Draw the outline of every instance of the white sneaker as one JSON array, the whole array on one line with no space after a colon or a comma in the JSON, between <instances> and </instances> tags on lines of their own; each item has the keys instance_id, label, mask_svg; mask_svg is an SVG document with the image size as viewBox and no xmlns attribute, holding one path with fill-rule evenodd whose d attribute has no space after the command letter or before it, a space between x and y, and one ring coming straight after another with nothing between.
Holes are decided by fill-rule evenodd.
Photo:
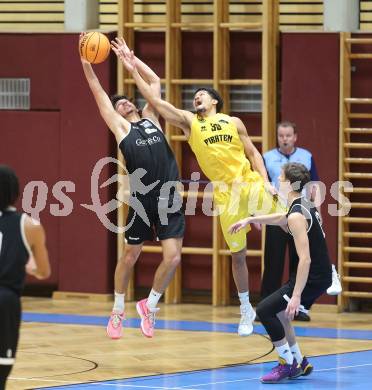
<instances>
[{"instance_id":1,"label":"white sneaker","mask_svg":"<svg viewBox=\"0 0 372 390\"><path fill-rule=\"evenodd\" d=\"M238 331L239 336L246 337L244 336L249 336L253 331L253 322L256 316L256 314L254 310L250 304L248 305L241 305L240 307L241 317L239 326Z\"/></svg>"},{"instance_id":2,"label":"white sneaker","mask_svg":"<svg viewBox=\"0 0 372 390\"><path fill-rule=\"evenodd\" d=\"M342 291L342 286L340 280L340 278L334 265L332 263L332 284L327 290L327 294L330 295L339 295Z\"/></svg>"}]
</instances>

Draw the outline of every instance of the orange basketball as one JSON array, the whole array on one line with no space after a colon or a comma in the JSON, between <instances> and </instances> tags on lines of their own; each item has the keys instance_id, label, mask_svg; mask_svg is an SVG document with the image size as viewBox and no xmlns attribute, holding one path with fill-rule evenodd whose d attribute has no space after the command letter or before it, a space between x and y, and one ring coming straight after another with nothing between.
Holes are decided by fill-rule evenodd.
<instances>
[{"instance_id":1,"label":"orange basketball","mask_svg":"<svg viewBox=\"0 0 372 390\"><path fill-rule=\"evenodd\" d=\"M80 55L90 63L97 64L105 61L109 54L110 50L110 43L107 37L103 34L99 32L89 32L81 39L79 43L79 47Z\"/></svg>"}]
</instances>

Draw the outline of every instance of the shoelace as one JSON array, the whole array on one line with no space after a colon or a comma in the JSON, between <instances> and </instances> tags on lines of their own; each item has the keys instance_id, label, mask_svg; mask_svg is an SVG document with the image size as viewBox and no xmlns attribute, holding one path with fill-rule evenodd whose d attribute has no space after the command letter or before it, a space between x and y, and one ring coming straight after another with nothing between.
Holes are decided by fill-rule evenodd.
<instances>
[{"instance_id":1,"label":"shoelace","mask_svg":"<svg viewBox=\"0 0 372 390\"><path fill-rule=\"evenodd\" d=\"M149 311L146 315L146 317L149 321L152 327L153 326L154 326L156 321L155 320L155 316L157 311L159 311L159 309L157 308L155 309L153 310L155 311L150 311L149 309Z\"/></svg>"},{"instance_id":2,"label":"shoelace","mask_svg":"<svg viewBox=\"0 0 372 390\"><path fill-rule=\"evenodd\" d=\"M248 307L248 309L244 310L241 311L241 317L240 324L243 325L250 325L252 321L251 320L251 311Z\"/></svg>"},{"instance_id":3,"label":"shoelace","mask_svg":"<svg viewBox=\"0 0 372 390\"><path fill-rule=\"evenodd\" d=\"M246 313L241 313L241 317L240 324L245 325L249 325L251 323L250 318L250 316L248 312Z\"/></svg>"},{"instance_id":4,"label":"shoelace","mask_svg":"<svg viewBox=\"0 0 372 390\"><path fill-rule=\"evenodd\" d=\"M120 324L122 320L121 316L118 314L114 313L113 315L112 313L112 324L114 328L117 328Z\"/></svg>"}]
</instances>

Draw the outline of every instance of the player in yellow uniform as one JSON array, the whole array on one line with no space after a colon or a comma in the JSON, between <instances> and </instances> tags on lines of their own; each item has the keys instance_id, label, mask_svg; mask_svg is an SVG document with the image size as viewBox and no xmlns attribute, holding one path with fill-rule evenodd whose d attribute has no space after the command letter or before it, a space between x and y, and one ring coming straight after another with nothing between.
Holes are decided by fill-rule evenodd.
<instances>
[{"instance_id":1,"label":"player in yellow uniform","mask_svg":"<svg viewBox=\"0 0 372 390\"><path fill-rule=\"evenodd\" d=\"M221 227L226 241L231 251L232 257L232 270L235 283L237 287L241 305L241 318L238 333L242 336L247 336L252 333L255 313L249 301L248 276L248 270L246 262L246 233L250 228L242 231L236 235L231 235L228 231L229 226L247 215L268 214L268 213L283 210L269 191L265 189L265 182L269 182L262 157L249 138L245 125L239 118L230 116L220 113L223 103L222 99L213 88L201 88L195 92L193 104L196 114L177 108L153 94L147 84L142 78L136 68L134 53L122 50L114 50L134 79L140 91L144 97L159 113L168 122L182 129L192 149L203 172L214 184L214 199L219 211Z\"/></svg>"},{"instance_id":2,"label":"player in yellow uniform","mask_svg":"<svg viewBox=\"0 0 372 390\"><path fill-rule=\"evenodd\" d=\"M251 214L267 214L273 212L276 206L276 200L265 190L264 181L268 179L261 156L250 140L244 125L240 119L220 113L215 113L209 116L203 116L203 112L198 112L192 119L188 142L195 155L200 166L205 175L214 183L214 201L219 209L220 221L224 237L232 253L239 252L246 248L246 234L250 229L249 227L238 236L231 235L228 231L230 221L237 219L239 215L246 213ZM198 89L195 94L194 105L202 104L202 99L207 100L211 98L222 104L222 100L214 89ZM252 170L249 158L256 167L257 171Z\"/></svg>"}]
</instances>

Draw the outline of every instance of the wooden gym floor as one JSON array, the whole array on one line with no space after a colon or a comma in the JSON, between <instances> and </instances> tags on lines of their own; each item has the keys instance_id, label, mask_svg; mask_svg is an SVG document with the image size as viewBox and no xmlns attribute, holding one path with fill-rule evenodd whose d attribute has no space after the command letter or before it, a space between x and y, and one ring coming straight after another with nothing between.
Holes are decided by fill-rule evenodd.
<instances>
[{"instance_id":1,"label":"wooden gym floor","mask_svg":"<svg viewBox=\"0 0 372 390\"><path fill-rule=\"evenodd\" d=\"M81 300L57 300L41 298L24 298L23 303L24 320L22 324L17 360L8 382L7 390L57 387L81 389L181 389L261 389L258 377L273 365L260 363L275 361L276 357L261 325L255 322L255 333L247 338L241 338L236 334L239 317L239 306L234 306L215 308L209 305L181 304L177 305L160 305L155 337L151 340L143 337L138 326L139 322L134 303L127 303L124 337L119 340L111 340L106 336L105 327L112 303L100 303ZM358 380L353 382L360 384L365 380L360 378L360 367L370 370L372 355L350 354L356 351L372 351L372 314L327 312L319 305L311 312L311 323L296 322L297 333L301 335L298 339L304 353L314 361L315 373L300 382L296 388L342 388L332 382L340 379L339 368L350 367L347 378L352 378L351 370L357 370ZM329 356L339 362L342 357L349 360L343 364L337 363L333 377L330 368L316 369L332 363L318 360ZM333 385L324 387L316 383L317 376L329 374ZM359 388L348 385L347 389ZM199 378L201 372L204 378Z\"/></svg>"}]
</instances>

